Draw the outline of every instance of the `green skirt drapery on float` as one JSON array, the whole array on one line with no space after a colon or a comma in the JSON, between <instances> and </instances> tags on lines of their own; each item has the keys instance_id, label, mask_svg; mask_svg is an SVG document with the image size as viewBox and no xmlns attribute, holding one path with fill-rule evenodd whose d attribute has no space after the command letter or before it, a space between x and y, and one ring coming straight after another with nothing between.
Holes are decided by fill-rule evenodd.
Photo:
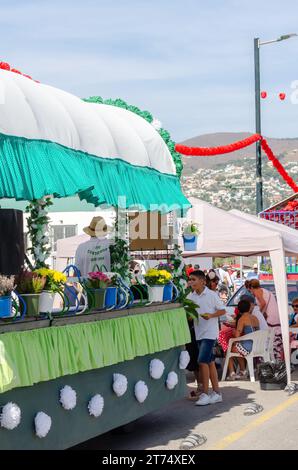
<instances>
[{"instance_id":1,"label":"green skirt drapery on float","mask_svg":"<svg viewBox=\"0 0 298 470\"><path fill-rule=\"evenodd\" d=\"M28 331L4 333L0 335L0 393L19 387L30 386L40 382L50 380L67 375L105 367L157 352L170 349L190 342L190 336L184 308L178 308L148 314L130 315L118 318L74 325L36 329Z\"/></svg>"}]
</instances>

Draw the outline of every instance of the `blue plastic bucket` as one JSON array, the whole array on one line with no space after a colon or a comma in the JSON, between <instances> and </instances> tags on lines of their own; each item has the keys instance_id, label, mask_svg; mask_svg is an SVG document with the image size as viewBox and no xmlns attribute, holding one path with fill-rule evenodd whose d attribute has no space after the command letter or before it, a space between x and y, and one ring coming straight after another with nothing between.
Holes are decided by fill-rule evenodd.
<instances>
[{"instance_id":1,"label":"blue plastic bucket","mask_svg":"<svg viewBox=\"0 0 298 470\"><path fill-rule=\"evenodd\" d=\"M116 306L117 304L117 292L118 288L116 287L109 287L106 289L105 300L105 308L111 308Z\"/></svg>"},{"instance_id":2,"label":"blue plastic bucket","mask_svg":"<svg viewBox=\"0 0 298 470\"><path fill-rule=\"evenodd\" d=\"M167 302L172 301L173 295L173 288L172 283L167 283L169 284L164 285L163 296L163 302Z\"/></svg>"},{"instance_id":3,"label":"blue plastic bucket","mask_svg":"<svg viewBox=\"0 0 298 470\"><path fill-rule=\"evenodd\" d=\"M198 237L197 235L185 234L183 235L184 247L184 251L195 251L197 248L197 241Z\"/></svg>"},{"instance_id":4,"label":"blue plastic bucket","mask_svg":"<svg viewBox=\"0 0 298 470\"><path fill-rule=\"evenodd\" d=\"M11 316L12 302L11 296L0 296L0 318L4 318L9 317Z\"/></svg>"}]
</instances>

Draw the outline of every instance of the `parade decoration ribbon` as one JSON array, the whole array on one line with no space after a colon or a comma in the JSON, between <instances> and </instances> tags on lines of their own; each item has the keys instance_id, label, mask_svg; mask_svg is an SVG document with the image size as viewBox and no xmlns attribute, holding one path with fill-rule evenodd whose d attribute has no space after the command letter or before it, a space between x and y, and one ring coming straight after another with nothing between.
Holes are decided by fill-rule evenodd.
<instances>
[{"instance_id":1,"label":"parade decoration ribbon","mask_svg":"<svg viewBox=\"0 0 298 470\"><path fill-rule=\"evenodd\" d=\"M261 135L257 133L249 137L240 141L235 142L228 145L215 147L190 147L179 144L176 144L175 148L176 152L180 153L186 156L211 156L220 155L233 152L239 150L259 141L260 141L263 150L266 154L268 158L276 169L285 182L292 188L294 192L298 192L298 186L287 172L283 166L276 157L273 153L266 140Z\"/></svg>"}]
</instances>

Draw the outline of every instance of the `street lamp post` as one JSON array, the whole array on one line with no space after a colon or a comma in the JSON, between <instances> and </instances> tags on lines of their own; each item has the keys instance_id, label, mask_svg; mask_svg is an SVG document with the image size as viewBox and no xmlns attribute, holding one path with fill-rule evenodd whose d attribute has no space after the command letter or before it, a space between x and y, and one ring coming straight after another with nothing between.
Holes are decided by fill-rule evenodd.
<instances>
[{"instance_id":1,"label":"street lamp post","mask_svg":"<svg viewBox=\"0 0 298 470\"><path fill-rule=\"evenodd\" d=\"M298 35L295 33L290 34L282 35L277 39L261 42L259 38L254 38L254 60L255 82L255 121L256 133L261 134L261 116L260 93L260 46L276 42L279 42ZM262 171L262 167L261 144L259 140L256 143L256 212L257 214L263 210L263 192Z\"/></svg>"}]
</instances>

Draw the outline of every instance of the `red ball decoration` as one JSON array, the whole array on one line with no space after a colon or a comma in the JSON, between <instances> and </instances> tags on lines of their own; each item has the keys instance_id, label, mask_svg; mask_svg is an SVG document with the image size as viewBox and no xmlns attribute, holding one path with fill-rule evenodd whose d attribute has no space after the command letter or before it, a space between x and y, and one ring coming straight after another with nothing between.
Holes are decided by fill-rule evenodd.
<instances>
[{"instance_id":1,"label":"red ball decoration","mask_svg":"<svg viewBox=\"0 0 298 470\"><path fill-rule=\"evenodd\" d=\"M8 70L9 72L10 68L10 65L8 63L4 62L0 62L0 69Z\"/></svg>"},{"instance_id":2,"label":"red ball decoration","mask_svg":"<svg viewBox=\"0 0 298 470\"><path fill-rule=\"evenodd\" d=\"M262 91L260 95L262 99L265 99L267 96L267 92L266 91Z\"/></svg>"},{"instance_id":3,"label":"red ball decoration","mask_svg":"<svg viewBox=\"0 0 298 470\"><path fill-rule=\"evenodd\" d=\"M278 94L280 95L279 96L280 100L284 100L286 98L286 94L282 92Z\"/></svg>"}]
</instances>

